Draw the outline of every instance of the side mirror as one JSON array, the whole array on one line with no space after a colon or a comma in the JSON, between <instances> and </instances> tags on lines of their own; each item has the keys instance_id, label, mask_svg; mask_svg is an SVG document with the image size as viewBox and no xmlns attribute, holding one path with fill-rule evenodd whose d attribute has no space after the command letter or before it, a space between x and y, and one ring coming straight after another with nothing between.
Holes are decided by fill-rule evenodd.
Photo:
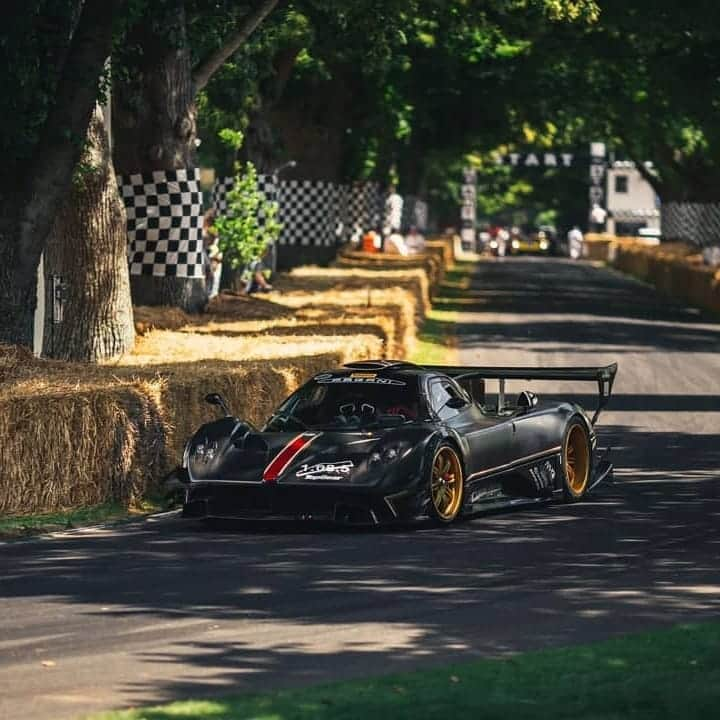
<instances>
[{"instance_id":1,"label":"side mirror","mask_svg":"<svg viewBox=\"0 0 720 720\"><path fill-rule=\"evenodd\" d=\"M226 416L230 416L231 413L227 404L222 396L218 393L211 393L205 396L205 401L209 404L213 405L218 406L223 410Z\"/></svg>"},{"instance_id":2,"label":"side mirror","mask_svg":"<svg viewBox=\"0 0 720 720\"><path fill-rule=\"evenodd\" d=\"M517 412L527 412L538 405L538 396L534 393L530 391L522 391L519 395L517 401Z\"/></svg>"}]
</instances>

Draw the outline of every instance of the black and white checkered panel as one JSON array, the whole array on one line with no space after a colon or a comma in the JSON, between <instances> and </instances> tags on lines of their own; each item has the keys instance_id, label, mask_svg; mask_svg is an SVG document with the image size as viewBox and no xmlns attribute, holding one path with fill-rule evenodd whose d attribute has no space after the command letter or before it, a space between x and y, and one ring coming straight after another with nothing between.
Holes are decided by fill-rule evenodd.
<instances>
[{"instance_id":1,"label":"black and white checkered panel","mask_svg":"<svg viewBox=\"0 0 720 720\"><path fill-rule=\"evenodd\" d=\"M226 176L221 178L217 178L213 184L212 193L212 206L218 215L225 215L227 208L227 194L232 189L234 182L234 178L231 176Z\"/></svg>"},{"instance_id":2,"label":"black and white checkered panel","mask_svg":"<svg viewBox=\"0 0 720 720\"><path fill-rule=\"evenodd\" d=\"M218 215L226 215L228 206L228 194L232 189L234 185L234 178L231 176L226 176L215 181L212 192L212 206ZM264 194L265 200L271 202L276 200L275 193L275 186L271 175L261 175L257 175L258 185L258 189ZM262 210L260 210L258 221L262 224L264 217Z\"/></svg>"},{"instance_id":3,"label":"black and white checkered panel","mask_svg":"<svg viewBox=\"0 0 720 720\"><path fill-rule=\"evenodd\" d=\"M331 183L319 181L303 181L291 180L281 182L279 193L279 218L283 226L279 240L279 245L334 246L336 241L336 221L337 187Z\"/></svg>"},{"instance_id":4,"label":"black and white checkered panel","mask_svg":"<svg viewBox=\"0 0 720 720\"><path fill-rule=\"evenodd\" d=\"M335 188L335 236L336 244L344 244L350 241L349 208L349 200L350 190L347 185L337 185Z\"/></svg>"},{"instance_id":5,"label":"black and white checkered panel","mask_svg":"<svg viewBox=\"0 0 720 720\"><path fill-rule=\"evenodd\" d=\"M661 229L663 238L669 240L684 240L701 247L710 247L720 245L720 203L692 203L670 202L662 204L661 211Z\"/></svg>"},{"instance_id":6,"label":"black and white checkered panel","mask_svg":"<svg viewBox=\"0 0 720 720\"><path fill-rule=\"evenodd\" d=\"M363 234L369 230L375 228L380 224L381 210L381 196L379 185L373 182L357 182L348 187L347 196L347 223L349 240L353 242L359 242Z\"/></svg>"},{"instance_id":7,"label":"black and white checkered panel","mask_svg":"<svg viewBox=\"0 0 720 720\"><path fill-rule=\"evenodd\" d=\"M155 172L118 176L118 184L127 215L128 258L131 275L174 276L184 278L203 278L202 224L203 220L202 195L199 185L199 169Z\"/></svg>"},{"instance_id":8,"label":"black and white checkered panel","mask_svg":"<svg viewBox=\"0 0 720 720\"><path fill-rule=\"evenodd\" d=\"M404 199L402 214L402 228L406 231L413 226L420 232L426 232L428 224L428 208L427 203L418 196L408 195Z\"/></svg>"}]
</instances>

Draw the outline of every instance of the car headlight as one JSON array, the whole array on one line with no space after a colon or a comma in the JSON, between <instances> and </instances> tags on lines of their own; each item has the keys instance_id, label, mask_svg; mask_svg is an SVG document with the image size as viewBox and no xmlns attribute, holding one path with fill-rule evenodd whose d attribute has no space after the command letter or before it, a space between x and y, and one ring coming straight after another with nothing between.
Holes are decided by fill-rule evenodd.
<instances>
[{"instance_id":1,"label":"car headlight","mask_svg":"<svg viewBox=\"0 0 720 720\"><path fill-rule=\"evenodd\" d=\"M205 463L210 463L215 457L217 453L218 447L217 441L211 441L207 440L195 446L194 453L195 459Z\"/></svg>"},{"instance_id":2,"label":"car headlight","mask_svg":"<svg viewBox=\"0 0 720 720\"><path fill-rule=\"evenodd\" d=\"M498 244L497 240L491 240L490 242L490 246L493 250L494 249L498 248Z\"/></svg>"},{"instance_id":3,"label":"car headlight","mask_svg":"<svg viewBox=\"0 0 720 720\"><path fill-rule=\"evenodd\" d=\"M412 451L413 446L407 443L402 442L388 445L380 450L371 453L369 460L369 468L374 469L382 465L388 465L404 457Z\"/></svg>"},{"instance_id":4,"label":"car headlight","mask_svg":"<svg viewBox=\"0 0 720 720\"><path fill-rule=\"evenodd\" d=\"M541 250L545 250L548 249L549 245L549 243L545 240L541 240L540 243L540 248Z\"/></svg>"},{"instance_id":5,"label":"car headlight","mask_svg":"<svg viewBox=\"0 0 720 720\"><path fill-rule=\"evenodd\" d=\"M520 247L520 243L519 240L516 239L512 241L512 247L513 249L517 249Z\"/></svg>"}]
</instances>

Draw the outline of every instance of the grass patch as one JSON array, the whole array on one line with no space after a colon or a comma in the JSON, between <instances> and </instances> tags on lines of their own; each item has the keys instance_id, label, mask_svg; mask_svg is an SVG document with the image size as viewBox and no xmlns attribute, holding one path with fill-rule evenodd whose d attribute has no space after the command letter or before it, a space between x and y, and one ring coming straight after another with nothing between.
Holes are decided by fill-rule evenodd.
<instances>
[{"instance_id":1,"label":"grass patch","mask_svg":"<svg viewBox=\"0 0 720 720\"><path fill-rule=\"evenodd\" d=\"M433 308L426 316L418 336L418 341L410 359L417 364L454 364L457 360L455 349L457 345L457 340L455 332L459 315L458 311ZM444 280L433 302L441 307L445 303L449 302L470 285L470 279L474 265L470 264L457 264L450 270L446 272Z\"/></svg>"},{"instance_id":2,"label":"grass patch","mask_svg":"<svg viewBox=\"0 0 720 720\"><path fill-rule=\"evenodd\" d=\"M592 645L527 653L507 659L477 661L424 671L302 689L214 700L194 700L157 707L92 715L92 720L272 720L366 720L370 717L400 720L435 720L439 717L526 720L551 717L557 720L659 720L663 718L704 719L716 717L720 694L720 622L678 626L669 630L623 637Z\"/></svg>"},{"instance_id":3,"label":"grass patch","mask_svg":"<svg viewBox=\"0 0 720 720\"><path fill-rule=\"evenodd\" d=\"M166 508L165 500L158 497L144 498L141 502L129 509L119 502L108 502L86 507L63 511L25 516L14 516L0 517L0 538L11 538L29 536L43 533L76 528L160 511Z\"/></svg>"},{"instance_id":4,"label":"grass patch","mask_svg":"<svg viewBox=\"0 0 720 720\"><path fill-rule=\"evenodd\" d=\"M438 310L432 310L426 317L421 328L415 348L410 359L417 364L453 364L456 359L455 349L456 345L456 338L454 332L454 327L458 313Z\"/></svg>"}]
</instances>

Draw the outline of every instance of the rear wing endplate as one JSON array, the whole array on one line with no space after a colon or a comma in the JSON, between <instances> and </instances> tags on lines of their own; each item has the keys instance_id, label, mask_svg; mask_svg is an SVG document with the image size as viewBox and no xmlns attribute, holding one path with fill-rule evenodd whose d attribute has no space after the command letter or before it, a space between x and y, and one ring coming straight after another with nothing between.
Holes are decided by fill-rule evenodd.
<instances>
[{"instance_id":1,"label":"rear wing endplate","mask_svg":"<svg viewBox=\"0 0 720 720\"><path fill-rule=\"evenodd\" d=\"M497 379L499 383L499 397L498 402L500 410L504 404L504 391L505 381L511 379L534 380L577 381L596 381L598 389L598 405L592 418L591 423L595 424L601 412L606 406L610 398L615 377L618 367L617 362L603 367L554 367L550 368L530 367L433 366L423 366L428 370L444 374L458 381L467 380L488 380Z\"/></svg>"}]
</instances>

